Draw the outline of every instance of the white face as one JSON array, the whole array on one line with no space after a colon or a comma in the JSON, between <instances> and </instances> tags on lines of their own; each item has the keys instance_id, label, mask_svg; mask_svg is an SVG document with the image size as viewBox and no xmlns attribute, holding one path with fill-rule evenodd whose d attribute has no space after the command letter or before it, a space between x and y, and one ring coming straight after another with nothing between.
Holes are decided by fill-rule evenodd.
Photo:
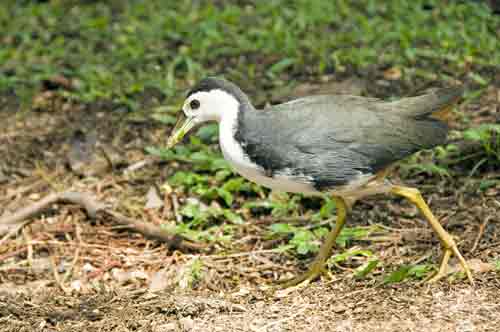
<instances>
[{"instance_id":1,"label":"white face","mask_svg":"<svg viewBox=\"0 0 500 332\"><path fill-rule=\"evenodd\" d=\"M182 109L187 118L192 118L194 123L197 124L209 121L215 121L220 122L224 116L233 116L238 112L239 106L237 99L230 94L220 89L215 89L207 92L203 91L197 92L189 96L184 103Z\"/></svg>"},{"instance_id":2,"label":"white face","mask_svg":"<svg viewBox=\"0 0 500 332\"><path fill-rule=\"evenodd\" d=\"M239 110L239 103L237 99L230 94L220 89L215 89L207 92L203 91L194 93L187 98L182 108L182 113L179 113L177 122L167 142L167 147L170 148L176 144L193 128L197 125L209 121L215 121L220 122L226 119L226 122L236 118ZM185 118L183 117L184 112Z\"/></svg>"}]
</instances>

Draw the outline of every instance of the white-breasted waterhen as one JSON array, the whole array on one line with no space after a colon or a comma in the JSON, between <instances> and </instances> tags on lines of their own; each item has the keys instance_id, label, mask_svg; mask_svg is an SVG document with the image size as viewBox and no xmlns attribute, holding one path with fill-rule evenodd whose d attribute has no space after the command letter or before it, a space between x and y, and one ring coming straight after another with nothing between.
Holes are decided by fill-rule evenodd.
<instances>
[{"instance_id":1,"label":"white-breasted waterhen","mask_svg":"<svg viewBox=\"0 0 500 332\"><path fill-rule=\"evenodd\" d=\"M238 86L222 78L210 77L200 81L188 94L176 125L167 143L168 148L174 146L196 125L210 121L219 122L219 142L224 157L238 173L250 180L269 188L287 192L316 194L321 193L330 193L335 201L337 217L335 227L328 235L317 256L307 272L289 281L288 286L314 279L325 271L325 263L345 222L347 213L358 199L375 194L390 193L404 197L416 205L440 239L444 251L439 270L429 281L435 281L445 276L449 258L455 255L469 280L473 284L472 274L451 235L443 228L422 197L418 189L392 184L385 178L392 164L422 149L429 149L444 143L449 129L444 121L447 114L463 94L462 87L443 88L431 93L388 102L373 98L345 95L320 95L301 98L260 110L255 109L248 97Z\"/></svg>"}]
</instances>

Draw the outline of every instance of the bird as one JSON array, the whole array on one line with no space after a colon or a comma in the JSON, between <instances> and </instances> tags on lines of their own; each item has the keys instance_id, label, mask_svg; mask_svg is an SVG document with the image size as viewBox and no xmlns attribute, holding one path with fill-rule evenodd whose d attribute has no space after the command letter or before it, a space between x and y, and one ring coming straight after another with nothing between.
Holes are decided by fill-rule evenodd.
<instances>
[{"instance_id":1,"label":"bird","mask_svg":"<svg viewBox=\"0 0 500 332\"><path fill-rule=\"evenodd\" d=\"M455 255L470 283L474 283L471 271L452 236L446 231L434 215L417 188L392 183L387 177L397 162L421 150L430 149L445 143L448 131L446 120L454 106L462 97L464 88L460 86L441 88L413 97L406 97L393 101L350 95L312 95L259 109L255 108L250 99L235 83L218 76L211 76L201 80L189 90L175 125L166 143L167 148L171 148L181 141L186 134L199 125L215 121L219 127L219 143L223 156L237 173L251 181L273 190L312 195L331 195L336 207L336 224L327 235L316 256L307 271L283 282L284 286L292 286L315 280L327 272L325 267L348 215L358 200L377 194L391 194L405 198L416 206L440 240L443 252L437 272L429 278L428 282L435 282L446 276L449 259Z\"/></svg>"}]
</instances>

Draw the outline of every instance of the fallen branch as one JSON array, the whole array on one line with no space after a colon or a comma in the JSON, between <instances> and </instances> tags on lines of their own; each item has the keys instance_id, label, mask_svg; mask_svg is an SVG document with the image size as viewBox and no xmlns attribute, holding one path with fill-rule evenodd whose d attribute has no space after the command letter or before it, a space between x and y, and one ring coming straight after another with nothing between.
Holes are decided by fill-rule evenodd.
<instances>
[{"instance_id":1,"label":"fallen branch","mask_svg":"<svg viewBox=\"0 0 500 332\"><path fill-rule=\"evenodd\" d=\"M139 220L127 217L115 211L107 209L102 211L114 218L116 222L140 233L147 237L154 238L166 243L171 247L181 249L201 250L207 247L204 245L192 242L177 234L170 233L169 231L154 224L143 222Z\"/></svg>"},{"instance_id":2,"label":"fallen branch","mask_svg":"<svg viewBox=\"0 0 500 332\"><path fill-rule=\"evenodd\" d=\"M28 224L31 222L29 221L26 221L22 222L18 223L20 224L8 225L3 228L0 228L0 235L6 234L0 241L0 247L11 237L18 233L21 230ZM4 231L4 233L1 232Z\"/></svg>"},{"instance_id":3,"label":"fallen branch","mask_svg":"<svg viewBox=\"0 0 500 332\"><path fill-rule=\"evenodd\" d=\"M30 217L40 213L49 206L57 202L70 202L81 206L86 210L87 214L90 218L95 218L97 211L102 209L106 206L95 201L93 197L82 193L69 191L51 194L29 206L23 208L12 214L0 217L0 225L16 225Z\"/></svg>"},{"instance_id":4,"label":"fallen branch","mask_svg":"<svg viewBox=\"0 0 500 332\"><path fill-rule=\"evenodd\" d=\"M94 219L98 216L98 212L106 214L112 217L117 224L124 225L131 230L166 243L169 247L181 250L203 250L206 246L192 242L177 234L173 234L167 230L156 225L127 217L106 207L106 205L96 200L92 195L80 192L66 191L64 192L51 194L41 200L21 209L15 213L0 217L0 236L6 235L0 241L0 245L12 236L16 234L25 226L29 224L34 220L26 220L40 213L52 204L60 202L69 202L83 207L90 218Z\"/></svg>"},{"instance_id":5,"label":"fallen branch","mask_svg":"<svg viewBox=\"0 0 500 332\"><path fill-rule=\"evenodd\" d=\"M481 239L483 236L486 228L490 220L491 216L487 216L489 217L486 217L479 227L479 230L473 245L470 251L470 253L474 253L476 249L477 249Z\"/></svg>"}]
</instances>

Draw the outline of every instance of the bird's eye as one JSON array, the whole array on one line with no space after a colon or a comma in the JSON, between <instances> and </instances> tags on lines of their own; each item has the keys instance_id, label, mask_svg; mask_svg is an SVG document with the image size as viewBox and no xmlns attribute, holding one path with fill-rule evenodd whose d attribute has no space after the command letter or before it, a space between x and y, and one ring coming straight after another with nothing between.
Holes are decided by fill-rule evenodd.
<instances>
[{"instance_id":1,"label":"bird's eye","mask_svg":"<svg viewBox=\"0 0 500 332\"><path fill-rule=\"evenodd\" d=\"M200 106L200 102L198 100L194 99L190 102L190 108L193 110L195 110L199 108Z\"/></svg>"}]
</instances>

